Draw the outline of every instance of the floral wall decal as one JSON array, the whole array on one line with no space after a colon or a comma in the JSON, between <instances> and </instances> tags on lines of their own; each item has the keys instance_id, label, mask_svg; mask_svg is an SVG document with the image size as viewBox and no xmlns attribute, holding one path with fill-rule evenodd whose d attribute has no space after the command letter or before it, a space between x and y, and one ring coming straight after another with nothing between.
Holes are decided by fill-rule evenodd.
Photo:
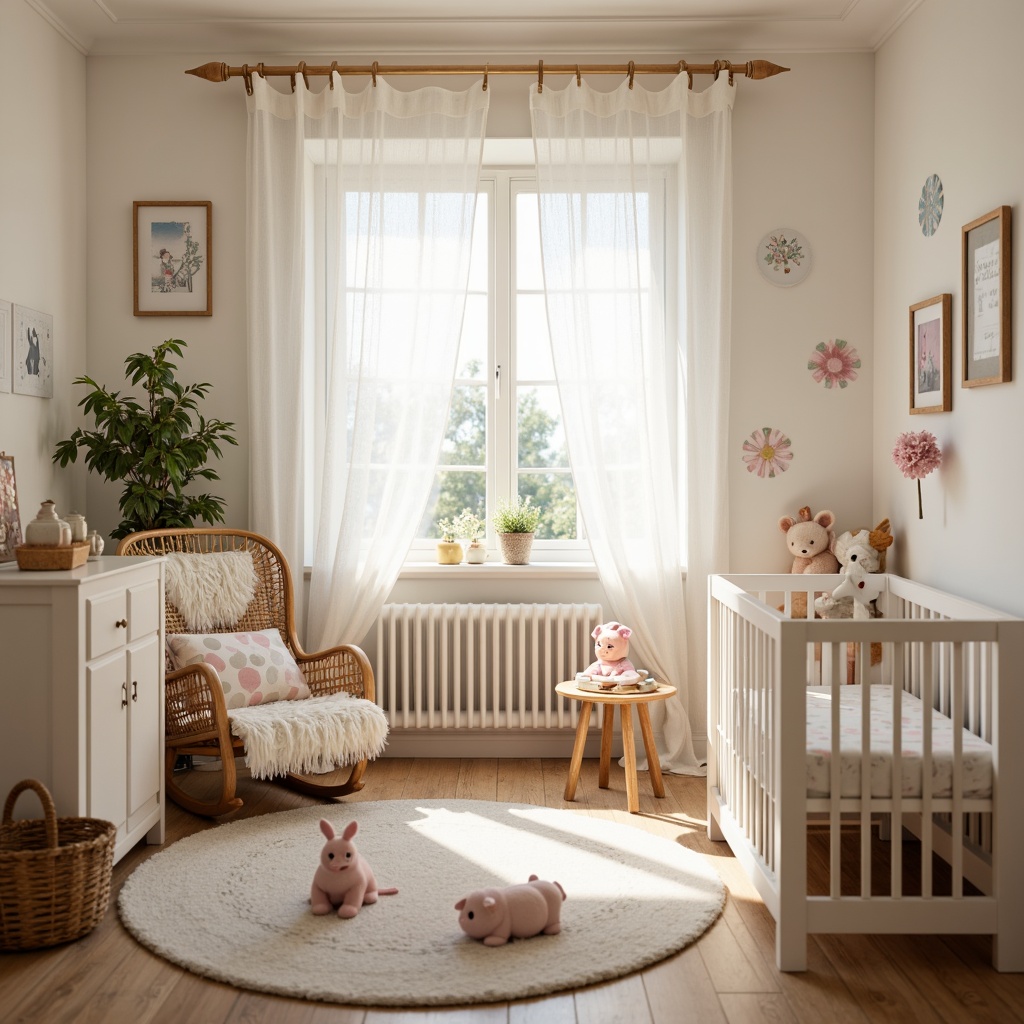
<instances>
[{"instance_id":1,"label":"floral wall decal","mask_svg":"<svg viewBox=\"0 0 1024 1024\"><path fill-rule=\"evenodd\" d=\"M758 477L774 478L777 473L785 472L793 456L791 449L791 440L779 430L769 427L763 427L753 431L750 436L743 444L743 460L749 473L756 473Z\"/></svg>"},{"instance_id":2,"label":"floral wall decal","mask_svg":"<svg viewBox=\"0 0 1024 1024\"><path fill-rule=\"evenodd\" d=\"M815 351L808 361L807 367L816 383L823 383L825 388L831 389L837 386L843 390L858 377L857 371L861 366L861 361L857 350L842 339L831 339L827 342L821 342L815 347Z\"/></svg>"},{"instance_id":3,"label":"floral wall decal","mask_svg":"<svg viewBox=\"0 0 1024 1024\"><path fill-rule=\"evenodd\" d=\"M811 264L811 255L806 238L801 233L789 228L781 228L770 232L761 239L757 251L758 266L763 276L773 284L784 287L788 287L799 283L809 272Z\"/></svg>"},{"instance_id":4,"label":"floral wall decal","mask_svg":"<svg viewBox=\"0 0 1024 1024\"><path fill-rule=\"evenodd\" d=\"M921 192L918 214L919 222L923 234L927 237L933 236L941 221L944 203L943 186L939 175L933 174L927 178Z\"/></svg>"}]
</instances>

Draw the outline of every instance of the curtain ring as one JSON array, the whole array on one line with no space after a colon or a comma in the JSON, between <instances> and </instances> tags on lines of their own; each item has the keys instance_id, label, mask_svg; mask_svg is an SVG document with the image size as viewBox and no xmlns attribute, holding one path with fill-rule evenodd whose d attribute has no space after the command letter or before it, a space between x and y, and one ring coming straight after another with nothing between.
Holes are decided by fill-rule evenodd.
<instances>
[{"instance_id":1,"label":"curtain ring","mask_svg":"<svg viewBox=\"0 0 1024 1024\"><path fill-rule=\"evenodd\" d=\"M306 62L303 60L298 63L298 70L302 77L306 89L309 91L309 81L305 70L306 66Z\"/></svg>"},{"instance_id":2,"label":"curtain ring","mask_svg":"<svg viewBox=\"0 0 1024 1024\"><path fill-rule=\"evenodd\" d=\"M296 86L296 76L294 72L290 74L291 92L294 93Z\"/></svg>"},{"instance_id":3,"label":"curtain ring","mask_svg":"<svg viewBox=\"0 0 1024 1024\"><path fill-rule=\"evenodd\" d=\"M630 60L628 66L628 86L631 91L633 88L634 82L635 66L634 61Z\"/></svg>"},{"instance_id":4,"label":"curtain ring","mask_svg":"<svg viewBox=\"0 0 1024 1024\"><path fill-rule=\"evenodd\" d=\"M577 88L581 87L581 74L579 64L576 64L576 78Z\"/></svg>"},{"instance_id":5,"label":"curtain ring","mask_svg":"<svg viewBox=\"0 0 1024 1024\"><path fill-rule=\"evenodd\" d=\"M485 64L484 74L483 78L482 91L486 92L488 87L488 66L489 65Z\"/></svg>"},{"instance_id":6,"label":"curtain ring","mask_svg":"<svg viewBox=\"0 0 1024 1024\"><path fill-rule=\"evenodd\" d=\"M542 93L543 85L543 60L538 60L538 93Z\"/></svg>"},{"instance_id":7,"label":"curtain ring","mask_svg":"<svg viewBox=\"0 0 1024 1024\"><path fill-rule=\"evenodd\" d=\"M248 64L243 64L242 75L247 95L252 95L253 89L250 69Z\"/></svg>"},{"instance_id":8,"label":"curtain ring","mask_svg":"<svg viewBox=\"0 0 1024 1024\"><path fill-rule=\"evenodd\" d=\"M375 89L377 85L378 62L374 61L371 67L371 72L372 84Z\"/></svg>"},{"instance_id":9,"label":"curtain ring","mask_svg":"<svg viewBox=\"0 0 1024 1024\"><path fill-rule=\"evenodd\" d=\"M260 61L256 66L256 70L261 78L265 79L264 62Z\"/></svg>"},{"instance_id":10,"label":"curtain ring","mask_svg":"<svg viewBox=\"0 0 1024 1024\"><path fill-rule=\"evenodd\" d=\"M693 76L688 67L688 62L684 59L679 61L677 73L686 73L688 80L688 89L692 91L693 85Z\"/></svg>"},{"instance_id":11,"label":"curtain ring","mask_svg":"<svg viewBox=\"0 0 1024 1024\"><path fill-rule=\"evenodd\" d=\"M333 79L334 75L337 71L337 62L336 60L331 63L329 75L329 86L332 91L334 88L334 83Z\"/></svg>"}]
</instances>

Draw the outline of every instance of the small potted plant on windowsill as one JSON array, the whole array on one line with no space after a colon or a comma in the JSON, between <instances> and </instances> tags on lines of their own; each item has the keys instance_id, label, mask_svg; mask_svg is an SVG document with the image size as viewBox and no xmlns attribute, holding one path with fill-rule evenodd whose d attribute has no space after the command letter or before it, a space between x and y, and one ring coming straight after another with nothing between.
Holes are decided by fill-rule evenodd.
<instances>
[{"instance_id":1,"label":"small potted plant on windowsill","mask_svg":"<svg viewBox=\"0 0 1024 1024\"><path fill-rule=\"evenodd\" d=\"M504 563L509 564L528 564L534 536L541 513L540 509L532 505L529 495L524 500L518 493L513 501L501 499L492 518L498 537Z\"/></svg>"},{"instance_id":2,"label":"small potted plant on windowsill","mask_svg":"<svg viewBox=\"0 0 1024 1024\"><path fill-rule=\"evenodd\" d=\"M486 544L481 541L486 529L486 522L467 507L454 520L458 536L465 539L469 542L465 548L465 559L468 564L482 564L486 561L487 551Z\"/></svg>"},{"instance_id":3,"label":"small potted plant on windowsill","mask_svg":"<svg viewBox=\"0 0 1024 1024\"><path fill-rule=\"evenodd\" d=\"M437 563L443 565L456 565L461 563L464 553L461 544L457 542L458 528L457 524L459 517L438 519L436 526L441 536L441 540L437 542L436 548L437 552Z\"/></svg>"}]
</instances>

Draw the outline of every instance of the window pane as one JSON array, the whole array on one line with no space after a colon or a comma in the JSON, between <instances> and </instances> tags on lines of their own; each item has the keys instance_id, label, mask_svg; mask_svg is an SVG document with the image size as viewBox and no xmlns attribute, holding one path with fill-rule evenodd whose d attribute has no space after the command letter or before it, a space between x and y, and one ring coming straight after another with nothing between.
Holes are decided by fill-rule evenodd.
<instances>
[{"instance_id":1,"label":"window pane","mask_svg":"<svg viewBox=\"0 0 1024 1024\"><path fill-rule=\"evenodd\" d=\"M516 285L518 289L542 290L544 286L542 273L537 193L518 193L516 197L515 218L516 274Z\"/></svg>"},{"instance_id":2,"label":"window pane","mask_svg":"<svg viewBox=\"0 0 1024 1024\"><path fill-rule=\"evenodd\" d=\"M489 248L487 241L488 215L488 193L480 192L477 196L472 242L472 247L468 287L471 291L486 292L488 288L489 268L488 264Z\"/></svg>"},{"instance_id":3,"label":"window pane","mask_svg":"<svg viewBox=\"0 0 1024 1024\"><path fill-rule=\"evenodd\" d=\"M520 473L518 480L518 492L521 497L531 496L531 502L543 510L536 532L536 539L573 540L579 536L575 492L571 474L566 471L540 474L534 473Z\"/></svg>"},{"instance_id":4,"label":"window pane","mask_svg":"<svg viewBox=\"0 0 1024 1024\"><path fill-rule=\"evenodd\" d=\"M479 385L461 385L454 388L448 423L440 460L442 465L475 466L484 466L486 461L486 398L484 386Z\"/></svg>"},{"instance_id":5,"label":"window pane","mask_svg":"<svg viewBox=\"0 0 1024 1024\"><path fill-rule=\"evenodd\" d=\"M449 470L437 472L426 511L416 536L421 539L435 539L440 536L436 524L439 519L456 517L467 507L486 521L485 508L486 485L484 471L470 471Z\"/></svg>"},{"instance_id":6,"label":"window pane","mask_svg":"<svg viewBox=\"0 0 1024 1024\"><path fill-rule=\"evenodd\" d=\"M554 375L544 296L540 294L519 294L517 298L516 310L517 378L521 380L554 380Z\"/></svg>"},{"instance_id":7,"label":"window pane","mask_svg":"<svg viewBox=\"0 0 1024 1024\"><path fill-rule=\"evenodd\" d=\"M519 388L517 408L518 464L520 468L553 467L568 468L568 459L557 391L554 385Z\"/></svg>"},{"instance_id":8,"label":"window pane","mask_svg":"<svg viewBox=\"0 0 1024 1024\"><path fill-rule=\"evenodd\" d=\"M456 372L458 377L484 380L486 371L488 335L488 296L471 294L467 297Z\"/></svg>"}]
</instances>

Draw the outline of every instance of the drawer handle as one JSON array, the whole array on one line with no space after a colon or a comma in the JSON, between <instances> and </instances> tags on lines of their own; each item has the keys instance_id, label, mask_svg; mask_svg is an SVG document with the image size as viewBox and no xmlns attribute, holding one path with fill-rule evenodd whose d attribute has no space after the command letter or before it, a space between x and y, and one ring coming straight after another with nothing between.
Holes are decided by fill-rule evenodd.
<instances>
[{"instance_id":1,"label":"drawer handle","mask_svg":"<svg viewBox=\"0 0 1024 1024\"><path fill-rule=\"evenodd\" d=\"M123 708L127 707L128 703L127 694L127 683L122 683L122 694L121 707Z\"/></svg>"},{"instance_id":2,"label":"drawer handle","mask_svg":"<svg viewBox=\"0 0 1024 1024\"><path fill-rule=\"evenodd\" d=\"M122 618L114 623L116 628L127 628L128 623L126 618Z\"/></svg>"},{"instance_id":3,"label":"drawer handle","mask_svg":"<svg viewBox=\"0 0 1024 1024\"><path fill-rule=\"evenodd\" d=\"M138 697L138 682L133 680L132 685L132 701L137 703Z\"/></svg>"}]
</instances>

